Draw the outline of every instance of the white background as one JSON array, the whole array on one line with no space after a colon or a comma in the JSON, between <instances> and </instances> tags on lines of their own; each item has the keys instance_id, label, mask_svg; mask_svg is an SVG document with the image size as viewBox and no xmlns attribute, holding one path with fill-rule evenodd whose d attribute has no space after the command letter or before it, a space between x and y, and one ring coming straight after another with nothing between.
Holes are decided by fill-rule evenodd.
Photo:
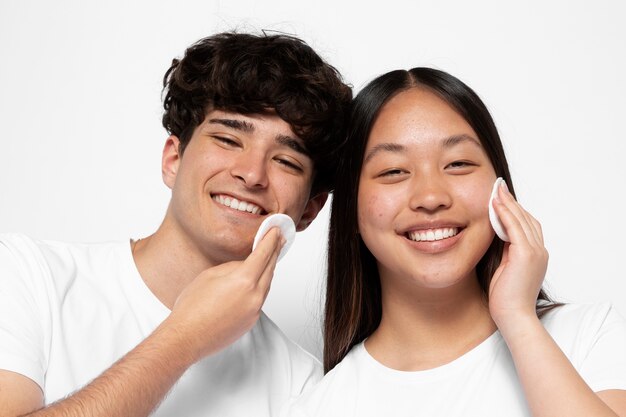
<instances>
[{"instance_id":1,"label":"white background","mask_svg":"<svg viewBox=\"0 0 626 417\"><path fill-rule=\"evenodd\" d=\"M331 62L358 91L368 80L391 69L430 65L453 73L474 88L490 108L503 138L519 199L542 223L551 256L546 285L558 300L591 302L610 300L626 315L626 276L623 267L626 256L626 204L623 196L626 177L626 141L623 124L626 114L626 16L624 3L618 0L505 2L501 1L403 1L364 2L271 0L259 1L56 1L0 0L0 232L20 231L38 238L74 241L101 241L147 236L159 226L170 197L160 178L160 153L167 135L161 126L161 80L173 57L180 56L190 43L219 30L275 30L299 35ZM299 234L292 250L280 264L265 311L290 335L319 356L319 315L323 282L327 208L309 230Z\"/></svg>"}]
</instances>

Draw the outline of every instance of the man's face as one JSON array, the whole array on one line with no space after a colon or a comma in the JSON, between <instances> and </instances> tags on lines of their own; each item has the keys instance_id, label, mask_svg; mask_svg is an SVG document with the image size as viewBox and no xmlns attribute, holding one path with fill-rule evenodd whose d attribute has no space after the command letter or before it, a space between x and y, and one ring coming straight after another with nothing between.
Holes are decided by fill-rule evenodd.
<instances>
[{"instance_id":1,"label":"man's face","mask_svg":"<svg viewBox=\"0 0 626 417\"><path fill-rule=\"evenodd\" d=\"M299 230L303 230L316 215L324 203L326 195L309 198L314 172L313 162L306 153L303 141L293 133L288 123L275 114L245 115L215 109L208 113L205 119L195 130L181 157L177 137L169 137L164 150L163 161L164 182L172 189L172 198L166 219L178 234L191 241L210 263L216 264L246 257L250 252L254 236L260 224L269 214L284 213L291 217Z\"/></svg>"}]
</instances>

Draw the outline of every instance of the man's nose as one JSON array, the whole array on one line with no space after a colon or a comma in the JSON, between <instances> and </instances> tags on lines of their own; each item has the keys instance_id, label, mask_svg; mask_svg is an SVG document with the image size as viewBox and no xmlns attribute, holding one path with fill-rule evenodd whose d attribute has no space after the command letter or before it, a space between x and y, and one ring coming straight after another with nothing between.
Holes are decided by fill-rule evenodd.
<instances>
[{"instance_id":1,"label":"man's nose","mask_svg":"<svg viewBox=\"0 0 626 417\"><path fill-rule=\"evenodd\" d=\"M268 185L267 162L265 154L251 150L246 150L237 156L231 168L231 175L241 181L246 187L253 188L263 188Z\"/></svg>"}]
</instances>

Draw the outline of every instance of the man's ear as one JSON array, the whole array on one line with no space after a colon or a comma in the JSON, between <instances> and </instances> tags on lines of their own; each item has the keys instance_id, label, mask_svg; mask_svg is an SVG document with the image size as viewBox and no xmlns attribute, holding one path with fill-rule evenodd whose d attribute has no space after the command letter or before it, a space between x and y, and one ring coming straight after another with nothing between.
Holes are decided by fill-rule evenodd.
<instances>
[{"instance_id":1,"label":"man's ear","mask_svg":"<svg viewBox=\"0 0 626 417\"><path fill-rule=\"evenodd\" d=\"M296 226L296 231L300 232L301 231L305 230L316 217L323 207L328 197L328 192L323 192L313 197L308 201L303 214L300 220Z\"/></svg>"},{"instance_id":2,"label":"man's ear","mask_svg":"<svg viewBox=\"0 0 626 417\"><path fill-rule=\"evenodd\" d=\"M162 154L162 177L165 184L171 189L173 189L175 182L177 173L182 156L179 151L180 147L180 141L177 136L171 135L166 141Z\"/></svg>"}]
</instances>

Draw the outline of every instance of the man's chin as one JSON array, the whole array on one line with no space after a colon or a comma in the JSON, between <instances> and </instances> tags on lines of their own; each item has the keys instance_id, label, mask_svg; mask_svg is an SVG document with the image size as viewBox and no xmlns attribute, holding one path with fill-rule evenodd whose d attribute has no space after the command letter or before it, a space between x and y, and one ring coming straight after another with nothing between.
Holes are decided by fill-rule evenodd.
<instances>
[{"instance_id":1,"label":"man's chin","mask_svg":"<svg viewBox=\"0 0 626 417\"><path fill-rule=\"evenodd\" d=\"M219 264L234 261L243 261L250 255L252 248L252 243L245 245L220 245L216 247L214 246L206 251L205 252L206 257L213 260L214 264Z\"/></svg>"}]
</instances>

